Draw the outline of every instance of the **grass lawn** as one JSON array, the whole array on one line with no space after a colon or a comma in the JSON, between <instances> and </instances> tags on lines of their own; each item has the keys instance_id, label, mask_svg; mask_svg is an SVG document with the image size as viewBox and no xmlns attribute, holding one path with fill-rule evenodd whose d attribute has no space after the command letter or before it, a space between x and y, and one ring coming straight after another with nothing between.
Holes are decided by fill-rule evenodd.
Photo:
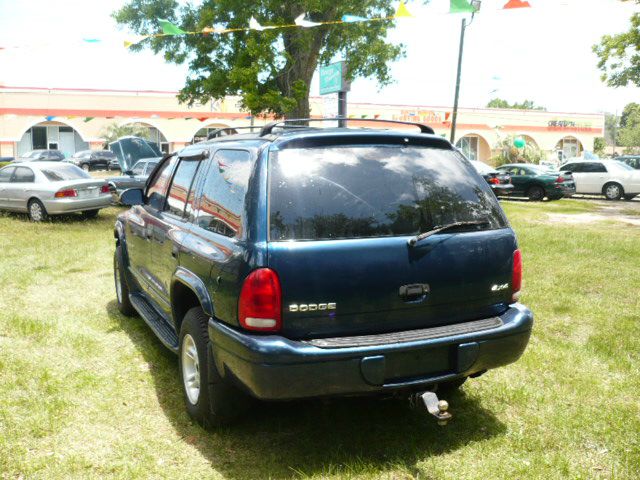
<instances>
[{"instance_id":1,"label":"grass lawn","mask_svg":"<svg viewBox=\"0 0 640 480\"><path fill-rule=\"evenodd\" d=\"M529 348L520 362L468 382L461 392L448 397L455 420L445 429L399 400L349 399L328 402L312 401L266 405L239 425L208 433L191 423L184 410L175 357L165 350L141 320L122 317L115 308L112 269L114 208L103 211L97 220L68 219L33 225L22 216L0 214L0 478L136 478L140 477L253 479L282 478L456 479L531 478L605 478L638 479L640 473L640 229L611 221L588 224L548 223L545 212L584 213L600 208L596 202L565 200L552 203L505 202L505 208L519 237L525 264L525 288L522 300L536 313L536 324Z\"/></svg>"}]
</instances>

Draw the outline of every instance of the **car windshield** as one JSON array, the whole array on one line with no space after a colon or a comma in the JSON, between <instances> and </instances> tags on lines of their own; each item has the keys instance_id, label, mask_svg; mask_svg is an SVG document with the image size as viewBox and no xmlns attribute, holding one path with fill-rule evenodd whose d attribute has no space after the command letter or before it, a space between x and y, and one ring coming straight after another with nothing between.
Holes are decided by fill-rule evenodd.
<instances>
[{"instance_id":1,"label":"car windshield","mask_svg":"<svg viewBox=\"0 0 640 480\"><path fill-rule=\"evenodd\" d=\"M37 156L41 153L43 153L40 151L30 151L21 156L24 158L32 158Z\"/></svg>"},{"instance_id":2,"label":"car windshield","mask_svg":"<svg viewBox=\"0 0 640 480\"><path fill-rule=\"evenodd\" d=\"M431 148L367 145L293 149L272 152L270 164L270 240L315 240L415 235L449 223L482 220L487 220L487 224L470 228L496 229L505 227L507 223L496 198L484 180L480 184L473 169L458 152Z\"/></svg>"},{"instance_id":3,"label":"car windshield","mask_svg":"<svg viewBox=\"0 0 640 480\"><path fill-rule=\"evenodd\" d=\"M88 179L92 177L90 175L74 165L68 164L47 166L46 168L42 168L41 171L49 181L63 181L81 179Z\"/></svg>"}]
</instances>

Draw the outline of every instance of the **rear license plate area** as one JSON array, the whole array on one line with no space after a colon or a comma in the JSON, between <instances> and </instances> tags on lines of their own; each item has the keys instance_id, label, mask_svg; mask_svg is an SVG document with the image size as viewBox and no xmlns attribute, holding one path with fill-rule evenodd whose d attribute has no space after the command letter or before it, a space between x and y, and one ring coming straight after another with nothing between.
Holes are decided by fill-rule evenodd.
<instances>
[{"instance_id":1,"label":"rear license plate area","mask_svg":"<svg viewBox=\"0 0 640 480\"><path fill-rule=\"evenodd\" d=\"M449 373L453 370L454 362L453 352L451 346L446 346L424 350L398 352L385 355L385 383L396 383L409 380Z\"/></svg>"},{"instance_id":2,"label":"rear license plate area","mask_svg":"<svg viewBox=\"0 0 640 480\"><path fill-rule=\"evenodd\" d=\"M78 193L78 197L81 198L94 198L98 197L98 189L94 189L90 190L80 190Z\"/></svg>"}]
</instances>

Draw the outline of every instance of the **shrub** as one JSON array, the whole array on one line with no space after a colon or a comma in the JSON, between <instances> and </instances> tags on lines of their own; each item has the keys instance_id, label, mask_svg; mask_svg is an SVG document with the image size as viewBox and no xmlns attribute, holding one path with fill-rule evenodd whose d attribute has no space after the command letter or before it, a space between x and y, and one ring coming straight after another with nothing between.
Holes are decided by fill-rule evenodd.
<instances>
[{"instance_id":1,"label":"shrub","mask_svg":"<svg viewBox=\"0 0 640 480\"><path fill-rule=\"evenodd\" d=\"M527 144L524 148L517 148L514 144L515 136L508 136L498 141L494 149L499 151L497 156L492 157L491 162L496 166L500 166L509 163L527 163L538 164L542 161L546 160L546 153L534 145Z\"/></svg>"},{"instance_id":2,"label":"shrub","mask_svg":"<svg viewBox=\"0 0 640 480\"><path fill-rule=\"evenodd\" d=\"M4 167L5 166L10 164L12 162L0 162L0 168Z\"/></svg>"}]
</instances>

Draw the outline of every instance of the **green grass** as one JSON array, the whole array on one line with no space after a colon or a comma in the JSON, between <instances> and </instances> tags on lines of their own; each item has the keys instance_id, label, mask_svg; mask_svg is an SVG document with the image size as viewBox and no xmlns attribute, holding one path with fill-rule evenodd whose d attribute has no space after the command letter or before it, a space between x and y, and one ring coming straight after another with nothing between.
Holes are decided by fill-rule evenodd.
<instances>
[{"instance_id":1,"label":"green grass","mask_svg":"<svg viewBox=\"0 0 640 480\"><path fill-rule=\"evenodd\" d=\"M518 235L525 263L524 301L536 314L536 324L529 348L520 362L468 382L460 393L449 396L454 421L444 429L400 400L352 399L264 405L241 424L207 433L191 422L184 411L175 357L164 349L140 319L122 317L115 308L112 281L113 224L117 209L104 210L97 220L68 219L33 225L22 216L0 215L0 478L224 478L228 479L309 478L425 479L602 478L638 479L640 473L640 229L611 222L573 225L546 224L544 212L579 213L596 209L594 202L565 201L540 204L505 202L505 208Z\"/></svg>"}]
</instances>

